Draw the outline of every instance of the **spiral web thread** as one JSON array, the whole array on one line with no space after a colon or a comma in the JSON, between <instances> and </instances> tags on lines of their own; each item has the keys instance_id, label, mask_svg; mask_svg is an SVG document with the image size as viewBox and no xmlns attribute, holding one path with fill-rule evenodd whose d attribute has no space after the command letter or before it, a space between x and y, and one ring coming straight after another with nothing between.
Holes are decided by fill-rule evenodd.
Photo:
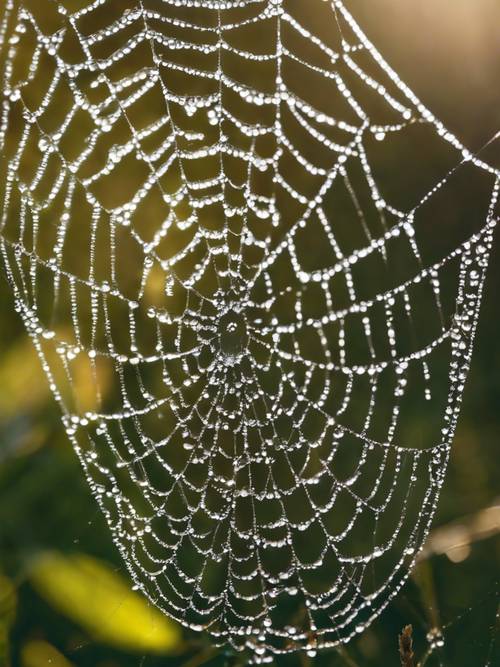
<instances>
[{"instance_id":1,"label":"spiral web thread","mask_svg":"<svg viewBox=\"0 0 500 667\"><path fill-rule=\"evenodd\" d=\"M343 3L272 0L103 0L36 3L8 1L4 22L5 92L1 130L5 187L1 237L2 254L17 308L37 349L68 433L134 582L159 608L194 629L208 629L215 641L250 650L256 663L271 661L274 653L334 646L362 631L401 588L426 536L442 484L468 366L496 216L499 173L468 152L413 95L365 37ZM481 183L475 229L455 241L433 206L458 178ZM412 143L436 142L440 175L429 185L408 156ZM399 204L390 165L407 175L410 205ZM417 401L428 417L423 433L411 411Z\"/></svg>"}]
</instances>

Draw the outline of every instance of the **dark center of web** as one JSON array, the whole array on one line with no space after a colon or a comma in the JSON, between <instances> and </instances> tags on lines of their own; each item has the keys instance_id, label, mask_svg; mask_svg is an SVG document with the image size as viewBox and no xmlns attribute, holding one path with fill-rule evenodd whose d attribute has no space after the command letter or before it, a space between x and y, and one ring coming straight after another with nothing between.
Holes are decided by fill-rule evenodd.
<instances>
[{"instance_id":1,"label":"dark center of web","mask_svg":"<svg viewBox=\"0 0 500 667\"><path fill-rule=\"evenodd\" d=\"M247 328L245 318L241 313L231 310L220 318L219 323L219 341L220 349L225 358L230 362L235 361L243 354L246 348L248 340Z\"/></svg>"}]
</instances>

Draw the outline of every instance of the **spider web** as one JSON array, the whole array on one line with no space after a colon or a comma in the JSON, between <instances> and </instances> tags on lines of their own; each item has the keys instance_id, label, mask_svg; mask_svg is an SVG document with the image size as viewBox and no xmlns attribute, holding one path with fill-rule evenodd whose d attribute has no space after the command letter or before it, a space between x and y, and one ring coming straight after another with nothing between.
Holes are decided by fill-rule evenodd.
<instances>
[{"instance_id":1,"label":"spider web","mask_svg":"<svg viewBox=\"0 0 500 667\"><path fill-rule=\"evenodd\" d=\"M362 631L400 590L428 532L443 480L468 368L495 223L500 173L471 153L417 100L366 38L342 2L323 3L280 0L72 0L43 2L8 2L3 23L5 88L1 132L5 189L0 246L16 305L38 352L68 434L133 580L153 603L191 629L208 629L215 641L251 651L256 662L271 662L272 654L334 646ZM466 193L477 198L477 216L465 222L449 203ZM430 147L422 163L416 157L422 146Z\"/></svg>"}]
</instances>

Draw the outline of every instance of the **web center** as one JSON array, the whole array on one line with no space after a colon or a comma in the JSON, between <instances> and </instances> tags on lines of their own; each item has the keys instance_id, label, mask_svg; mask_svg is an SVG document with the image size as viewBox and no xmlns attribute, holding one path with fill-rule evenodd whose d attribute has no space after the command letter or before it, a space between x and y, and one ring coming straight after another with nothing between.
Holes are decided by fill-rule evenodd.
<instances>
[{"instance_id":1,"label":"web center","mask_svg":"<svg viewBox=\"0 0 500 667\"><path fill-rule=\"evenodd\" d=\"M244 317L241 313L234 311L230 311L220 318L219 323L219 343L221 352L227 360L234 361L242 355L246 347L248 338L246 322Z\"/></svg>"}]
</instances>

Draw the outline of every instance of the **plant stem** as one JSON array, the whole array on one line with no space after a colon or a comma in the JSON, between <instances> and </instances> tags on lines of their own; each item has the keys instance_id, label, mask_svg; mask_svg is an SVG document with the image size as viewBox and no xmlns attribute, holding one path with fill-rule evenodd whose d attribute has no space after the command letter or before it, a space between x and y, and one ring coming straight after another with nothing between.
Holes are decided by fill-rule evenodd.
<instances>
[{"instance_id":1,"label":"plant stem","mask_svg":"<svg viewBox=\"0 0 500 667\"><path fill-rule=\"evenodd\" d=\"M408 625L403 628L402 632L399 636L399 650L402 667L415 667L413 647L412 630L413 632L412 625Z\"/></svg>"}]
</instances>

